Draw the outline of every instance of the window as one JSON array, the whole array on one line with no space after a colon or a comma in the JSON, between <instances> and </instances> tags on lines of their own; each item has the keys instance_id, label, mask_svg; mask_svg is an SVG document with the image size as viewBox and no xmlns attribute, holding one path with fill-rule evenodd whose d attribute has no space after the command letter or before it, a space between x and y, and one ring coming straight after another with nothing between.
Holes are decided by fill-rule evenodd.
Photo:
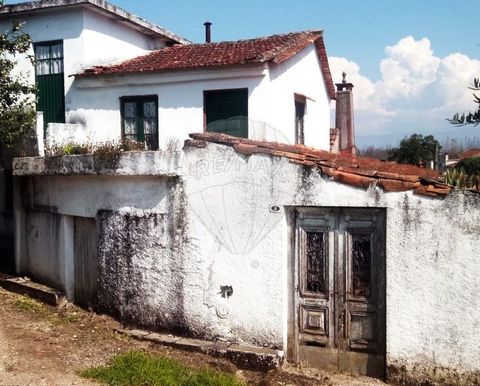
<instances>
[{"instance_id":1,"label":"window","mask_svg":"<svg viewBox=\"0 0 480 386\"><path fill-rule=\"evenodd\" d=\"M35 75L37 90L37 103L36 107L37 111L43 112L45 129L50 122L59 123L65 122L65 108L64 85L64 50L62 41L52 41L50 42L34 43L35 61Z\"/></svg>"},{"instance_id":2,"label":"window","mask_svg":"<svg viewBox=\"0 0 480 386\"><path fill-rule=\"evenodd\" d=\"M239 137L248 138L248 89L243 89L215 90L204 91L204 108L206 128L206 132L217 132Z\"/></svg>"},{"instance_id":3,"label":"window","mask_svg":"<svg viewBox=\"0 0 480 386\"><path fill-rule=\"evenodd\" d=\"M145 142L146 148L150 150L158 150L158 100L157 96L134 96L132 97L121 97L121 104L122 130L122 138L140 142Z\"/></svg>"},{"instance_id":4,"label":"window","mask_svg":"<svg viewBox=\"0 0 480 386\"><path fill-rule=\"evenodd\" d=\"M54 41L56 42L37 43L34 45L35 57L36 72L36 76L45 75L56 74L60 74L64 72L63 63L63 43L60 41Z\"/></svg>"},{"instance_id":5,"label":"window","mask_svg":"<svg viewBox=\"0 0 480 386\"><path fill-rule=\"evenodd\" d=\"M294 94L295 106L295 144L304 144L304 119L306 108L306 97L298 94Z\"/></svg>"}]
</instances>

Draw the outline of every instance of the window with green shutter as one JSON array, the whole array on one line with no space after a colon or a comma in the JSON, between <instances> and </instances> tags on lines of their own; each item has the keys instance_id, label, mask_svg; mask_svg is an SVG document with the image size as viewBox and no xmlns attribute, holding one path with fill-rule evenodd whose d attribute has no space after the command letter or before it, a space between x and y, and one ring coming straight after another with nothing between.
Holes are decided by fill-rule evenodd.
<instances>
[{"instance_id":1,"label":"window with green shutter","mask_svg":"<svg viewBox=\"0 0 480 386\"><path fill-rule=\"evenodd\" d=\"M35 75L37 90L37 111L42 111L44 115L44 122L45 128L49 122L65 123L65 106L64 83L64 54L62 41L52 41L48 42L34 43L35 61Z\"/></svg>"},{"instance_id":2,"label":"window with green shutter","mask_svg":"<svg viewBox=\"0 0 480 386\"><path fill-rule=\"evenodd\" d=\"M239 137L248 138L248 88L241 89L215 90L204 91L204 108L206 127L206 132L217 132Z\"/></svg>"},{"instance_id":3,"label":"window with green shutter","mask_svg":"<svg viewBox=\"0 0 480 386\"><path fill-rule=\"evenodd\" d=\"M122 138L145 143L147 150L158 150L158 100L157 96L126 96L120 98L121 104L122 132Z\"/></svg>"}]
</instances>

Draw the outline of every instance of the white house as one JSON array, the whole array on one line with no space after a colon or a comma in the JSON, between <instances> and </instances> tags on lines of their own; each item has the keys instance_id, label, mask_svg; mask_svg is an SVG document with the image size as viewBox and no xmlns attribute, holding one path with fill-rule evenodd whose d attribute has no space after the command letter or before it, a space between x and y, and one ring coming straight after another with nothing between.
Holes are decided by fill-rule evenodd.
<instances>
[{"instance_id":1,"label":"white house","mask_svg":"<svg viewBox=\"0 0 480 386\"><path fill-rule=\"evenodd\" d=\"M49 127L45 136L49 142L102 142L127 138L144 141L150 149L165 148L172 139L184 140L189 132L215 131L260 140L275 140L288 143L302 143L328 150L330 146L330 102L336 97L321 31L309 31L231 42L192 44L168 31L147 22L101 0L57 0L32 2L5 6L0 10L0 29L5 29L14 17L25 21L24 29L32 37L36 62L35 71L30 71L39 86L37 110L42 111L45 128ZM28 70L26 61L22 68Z\"/></svg>"},{"instance_id":2,"label":"white house","mask_svg":"<svg viewBox=\"0 0 480 386\"><path fill-rule=\"evenodd\" d=\"M188 41L168 31L102 0L62 0L48 1L44 0L0 6L0 31L6 31L10 28L12 20L24 21L23 30L29 34L33 42L31 54L35 57L36 64L34 70L27 59L20 60L18 71L30 76L32 82L35 81L38 87L38 97L37 110L42 112L45 125L51 122L65 123L78 122L78 119L70 115L75 96L73 84L75 80L71 75L82 71L90 66L108 63L114 63L172 45L188 43Z\"/></svg>"},{"instance_id":3,"label":"white house","mask_svg":"<svg viewBox=\"0 0 480 386\"><path fill-rule=\"evenodd\" d=\"M324 149L329 149L330 118L330 102L335 96L321 31L309 31L240 41L184 45L176 45L112 66L94 67L76 75L75 107L71 109L84 118L92 136L103 139L119 138L120 133L127 138L142 139L147 138L147 131L153 138L158 132L158 142L163 149L171 138L186 139L189 132L213 131L259 140L273 140L289 143L304 143ZM156 137L151 147L156 148Z\"/></svg>"}]
</instances>

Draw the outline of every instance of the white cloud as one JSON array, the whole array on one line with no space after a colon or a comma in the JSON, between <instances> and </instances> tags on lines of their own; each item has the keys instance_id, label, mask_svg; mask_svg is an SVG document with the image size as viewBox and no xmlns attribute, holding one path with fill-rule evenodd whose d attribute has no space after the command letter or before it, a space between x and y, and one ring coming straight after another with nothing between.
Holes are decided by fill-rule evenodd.
<instances>
[{"instance_id":1,"label":"white cloud","mask_svg":"<svg viewBox=\"0 0 480 386\"><path fill-rule=\"evenodd\" d=\"M407 36L394 45L385 47L386 56L379 64L381 79L375 82L363 75L358 64L345 58L331 57L329 60L335 82L340 82L342 70L347 72L347 80L354 84L354 102L356 117L357 136L379 135L393 133L407 135L416 131L426 130L435 135L435 131L443 130L447 127L446 119L456 112L474 108L472 93L468 88L474 77L480 77L480 61L459 53L454 53L442 58L434 55L428 38L416 40L412 36Z\"/></svg>"}]
</instances>

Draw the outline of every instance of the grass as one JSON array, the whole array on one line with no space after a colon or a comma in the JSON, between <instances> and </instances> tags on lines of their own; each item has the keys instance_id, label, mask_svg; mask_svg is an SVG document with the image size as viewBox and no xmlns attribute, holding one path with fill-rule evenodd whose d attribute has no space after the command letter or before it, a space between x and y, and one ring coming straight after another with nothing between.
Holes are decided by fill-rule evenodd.
<instances>
[{"instance_id":1,"label":"grass","mask_svg":"<svg viewBox=\"0 0 480 386\"><path fill-rule=\"evenodd\" d=\"M82 371L80 375L85 378L92 379L109 385L122 386L232 386L244 385L231 374L222 373L208 368L199 369L195 369L188 367L183 364L169 358L158 356L158 357L137 351L131 351L116 356L109 365L96 367Z\"/></svg>"},{"instance_id":2,"label":"grass","mask_svg":"<svg viewBox=\"0 0 480 386\"><path fill-rule=\"evenodd\" d=\"M41 313L45 310L44 309L43 304L25 295L25 296L18 297L18 298L14 300L14 304L18 310L26 312Z\"/></svg>"}]
</instances>

